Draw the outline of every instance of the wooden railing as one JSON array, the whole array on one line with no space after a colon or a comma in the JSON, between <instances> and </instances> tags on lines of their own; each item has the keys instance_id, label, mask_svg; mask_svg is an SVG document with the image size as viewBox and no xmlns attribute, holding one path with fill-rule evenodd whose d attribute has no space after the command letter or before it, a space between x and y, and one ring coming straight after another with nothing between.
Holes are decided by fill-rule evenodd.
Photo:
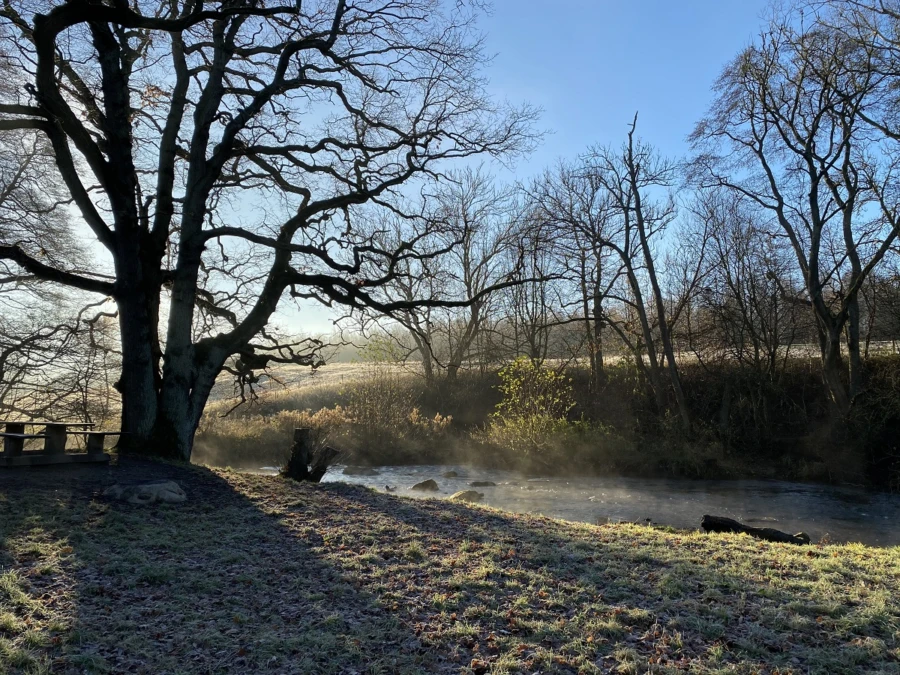
<instances>
[{"instance_id":1,"label":"wooden railing","mask_svg":"<svg viewBox=\"0 0 900 675\"><path fill-rule=\"evenodd\" d=\"M4 430L0 435L3 439L3 453L0 457L0 466L27 466L49 464L80 463L108 463L111 457L104 450L105 438L111 436L119 436L121 432L105 431L93 431L94 424L83 422L38 422L9 420L0 422ZM67 442L70 435L84 436L86 453L75 453L67 452ZM43 448L38 450L25 450L26 441L43 439ZM36 433L26 433L26 428L43 430Z\"/></svg>"}]
</instances>

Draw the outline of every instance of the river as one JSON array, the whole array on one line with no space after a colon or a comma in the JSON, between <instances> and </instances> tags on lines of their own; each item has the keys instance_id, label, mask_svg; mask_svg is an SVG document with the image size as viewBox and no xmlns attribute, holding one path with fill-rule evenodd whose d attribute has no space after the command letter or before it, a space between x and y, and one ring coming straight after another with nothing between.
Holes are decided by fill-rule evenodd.
<instances>
[{"instance_id":1,"label":"river","mask_svg":"<svg viewBox=\"0 0 900 675\"><path fill-rule=\"evenodd\" d=\"M877 546L900 546L900 495L872 492L857 488L775 481L742 480L736 481L627 478L615 477L553 478L532 478L512 471L492 470L461 466L420 466L375 466L378 476L343 475L344 466L331 467L322 482L340 481L367 486L384 492L389 485L394 494L415 497L448 496L459 490L475 489L485 495L483 503L507 510L591 523L611 521L649 522L681 528L697 528L703 514L726 516L757 527L771 527L792 533L803 531L809 534L813 541L856 542ZM438 493L425 493L409 490L413 484L431 478L441 487ZM471 488L469 482L492 481L496 486ZM444 473L457 471L458 477L444 478Z\"/></svg>"}]
</instances>

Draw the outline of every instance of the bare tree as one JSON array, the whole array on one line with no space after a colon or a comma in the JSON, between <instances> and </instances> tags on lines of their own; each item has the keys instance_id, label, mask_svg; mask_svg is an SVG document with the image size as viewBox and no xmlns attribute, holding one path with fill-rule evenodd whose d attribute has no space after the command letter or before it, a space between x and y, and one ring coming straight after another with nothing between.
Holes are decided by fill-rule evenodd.
<instances>
[{"instance_id":1,"label":"bare tree","mask_svg":"<svg viewBox=\"0 0 900 675\"><path fill-rule=\"evenodd\" d=\"M697 298L698 318L708 325L690 327L690 340L695 353L704 354L706 359L715 358L726 359L754 369L773 380L780 372L803 328L800 313L807 314L806 305L795 290L797 285L791 275L793 266L778 238L760 218L760 213L738 194L718 189L702 191L693 207L697 229L690 238L695 241L705 236L710 265Z\"/></svg>"},{"instance_id":2,"label":"bare tree","mask_svg":"<svg viewBox=\"0 0 900 675\"><path fill-rule=\"evenodd\" d=\"M118 407L113 395L109 375L119 364L113 315L101 307L105 302L87 304L78 311L71 303L60 303L57 299L43 300L26 291L4 297L0 317L0 415L9 418L79 419L103 423L112 417ZM20 301L27 302L27 309L18 307Z\"/></svg>"},{"instance_id":3,"label":"bare tree","mask_svg":"<svg viewBox=\"0 0 900 675\"><path fill-rule=\"evenodd\" d=\"M561 319L566 322L573 321L584 324L584 342L587 348L591 391L595 393L602 387L604 362L603 351L603 328L606 321L605 304L623 273L622 265L606 242L612 237L611 199L595 172L579 164L560 164L553 173L547 172L531 187L530 196L536 212L554 236L552 250L559 255L565 277L574 288L572 294L562 294L561 310L572 317Z\"/></svg>"},{"instance_id":4,"label":"bare tree","mask_svg":"<svg viewBox=\"0 0 900 675\"><path fill-rule=\"evenodd\" d=\"M399 191L417 179L437 176L443 160L477 155L514 153L529 145L534 111L496 105L487 98L479 71L485 60L475 24L479 3L414 0L265 4L252 0L87 3L27 0L2 7L4 45L27 84L0 104L0 131L37 130L47 139L68 194L85 225L113 265L114 279L63 266L47 265L17 243L0 247L0 257L45 280L113 298L117 304L122 348L122 424L127 448L188 459L197 425L214 382L228 360L239 356L245 365L283 360L311 364L319 358L308 350L284 353L263 332L283 294L347 306L392 311L410 302L380 303L372 292L395 277L399 260L437 254L424 248L428 233L412 225L398 248L386 251L357 220L368 210L397 209Z\"/></svg>"},{"instance_id":5,"label":"bare tree","mask_svg":"<svg viewBox=\"0 0 900 675\"><path fill-rule=\"evenodd\" d=\"M401 351L399 355L404 362L415 353L418 357L422 374L428 387L436 382L438 346L437 341L437 308L431 305L417 305L414 300L421 297L445 297L442 293L442 281L435 267L441 263L425 259L407 259L398 264L398 272L391 281L379 288L379 297L382 302L406 302L405 306L389 314L379 312L365 311L350 315L355 321L364 335L374 327L380 329ZM395 227L390 231L395 243L403 238Z\"/></svg>"},{"instance_id":6,"label":"bare tree","mask_svg":"<svg viewBox=\"0 0 900 675\"><path fill-rule=\"evenodd\" d=\"M602 148L593 150L587 161L609 198L613 215L617 222L614 228L616 235L602 242L617 254L622 264L631 296L630 306L637 315L647 356L649 378L660 410L669 408L662 373L663 364L656 351L654 335L654 320L665 360L669 384L674 395L683 430L691 430L690 414L678 371L665 299L657 270L653 244L676 217L675 199L671 194L661 201L654 196L660 191L672 189L679 177L679 167L672 161L659 157L652 147L635 139L637 114L622 149ZM646 279L652 300L646 302L641 277Z\"/></svg>"},{"instance_id":7,"label":"bare tree","mask_svg":"<svg viewBox=\"0 0 900 675\"><path fill-rule=\"evenodd\" d=\"M507 283L515 277L520 261L509 254L518 238L518 214L513 191L496 185L491 177L480 168L452 172L434 194L425 196L426 203L422 208L423 218L430 220L429 230L436 250L446 251L443 255L403 261L403 270L379 289L377 298L383 303L406 301L409 305L389 314L369 312L357 318L364 328L373 322L381 326L387 335L393 338L403 356L418 355L426 382L433 385L438 370L443 370L450 381L454 380L463 364L472 359L480 360L475 347L493 319L497 296L490 290ZM384 229L387 238L382 240L382 247L397 246L399 241L398 219L394 219L394 226ZM416 297L461 301L459 306L414 305ZM390 329L397 324L405 329L404 334Z\"/></svg>"},{"instance_id":8,"label":"bare tree","mask_svg":"<svg viewBox=\"0 0 900 675\"><path fill-rule=\"evenodd\" d=\"M879 137L860 115L885 82L874 65L874 49L818 21L808 28L792 26L793 16L776 19L758 44L742 52L725 70L717 85L718 98L707 116L698 125L691 138L698 153L697 174L705 184L725 186L740 193L774 218L792 248L816 324L825 382L838 412L846 413L864 385L859 339L860 311L858 297L861 285L889 250L898 233L893 221L897 202L887 188L893 168L884 169L877 157ZM841 345L845 330L849 360L849 384L844 384Z\"/></svg>"},{"instance_id":9,"label":"bare tree","mask_svg":"<svg viewBox=\"0 0 900 675\"><path fill-rule=\"evenodd\" d=\"M517 262L515 284L501 299L499 311L503 317L498 327L498 336L502 344L502 350L508 357L526 356L533 361L539 363L547 359L550 352L552 328L560 322L558 295L551 281L559 277L553 241L553 228L546 227L534 213L526 213L523 217L523 226L513 248L505 254Z\"/></svg>"},{"instance_id":10,"label":"bare tree","mask_svg":"<svg viewBox=\"0 0 900 675\"><path fill-rule=\"evenodd\" d=\"M458 310L450 308L437 310L442 314L440 335L447 348L446 365L447 377L453 381L465 361L472 357L472 349L490 321L497 299L496 294L485 293L489 289L514 279L521 265L521 260L514 255L515 243L520 236L520 220L512 190L494 186L492 178L481 171L465 171L439 197L440 205L437 217L442 223L448 247L451 241L460 241L441 261L445 268L443 295L448 298L463 298L470 302Z\"/></svg>"},{"instance_id":11,"label":"bare tree","mask_svg":"<svg viewBox=\"0 0 900 675\"><path fill-rule=\"evenodd\" d=\"M8 260L0 258L0 414L4 417L85 418L103 421L113 406L105 368L116 360L108 344L107 312L104 300L89 304L84 293L64 293L62 288L43 285L37 275ZM41 271L50 274L52 269L86 270L91 267L89 256L80 244L67 209L69 197L60 180L49 143L34 129L21 129L0 135L0 250L14 247L30 256ZM23 80L5 56L0 56L0 95L9 96Z\"/></svg>"},{"instance_id":12,"label":"bare tree","mask_svg":"<svg viewBox=\"0 0 900 675\"><path fill-rule=\"evenodd\" d=\"M866 358L870 355L870 350L874 352L883 350L890 343L890 351L896 353L897 349L897 339L900 334L900 269L898 269L898 257L894 255L887 264L881 266L868 277L860 292L863 302L863 322L865 329L863 344L864 354Z\"/></svg>"}]
</instances>

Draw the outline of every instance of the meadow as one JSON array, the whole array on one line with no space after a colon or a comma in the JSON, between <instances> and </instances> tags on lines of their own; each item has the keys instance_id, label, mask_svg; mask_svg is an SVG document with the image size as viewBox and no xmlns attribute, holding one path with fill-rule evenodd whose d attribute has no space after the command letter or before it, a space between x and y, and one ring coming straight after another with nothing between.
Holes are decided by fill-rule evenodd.
<instances>
[{"instance_id":1,"label":"meadow","mask_svg":"<svg viewBox=\"0 0 900 675\"><path fill-rule=\"evenodd\" d=\"M432 499L412 500L342 484L300 484L281 478L126 459L104 472L49 470L27 476L0 475L0 673L406 673L823 673L900 673L900 549L844 545L798 546L766 543L741 535L709 535L629 524L585 525ZM105 485L135 476L176 478L189 494L188 503L147 508L106 502L97 496Z\"/></svg>"}]
</instances>

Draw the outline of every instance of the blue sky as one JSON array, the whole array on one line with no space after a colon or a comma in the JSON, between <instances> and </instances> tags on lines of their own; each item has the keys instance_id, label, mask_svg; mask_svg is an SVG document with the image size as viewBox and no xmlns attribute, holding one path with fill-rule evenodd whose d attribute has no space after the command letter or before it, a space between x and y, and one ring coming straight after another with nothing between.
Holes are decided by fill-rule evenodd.
<instances>
[{"instance_id":1,"label":"blue sky","mask_svg":"<svg viewBox=\"0 0 900 675\"><path fill-rule=\"evenodd\" d=\"M768 0L608 0L495 0L493 13L481 23L487 35L485 51L496 56L487 71L493 95L517 103L528 101L544 110L539 127L551 132L529 158L520 161L507 179L528 179L561 158L573 158L593 144L622 143L635 112L639 112L638 134L668 156L680 156L688 153L686 138L711 101L711 88L725 64L756 37L763 24ZM298 313L286 312L304 331L329 333L332 329L330 310L310 302Z\"/></svg>"},{"instance_id":2,"label":"blue sky","mask_svg":"<svg viewBox=\"0 0 900 675\"><path fill-rule=\"evenodd\" d=\"M768 2L761 0L556 0L547 3L534 0L495 0L493 15L481 23L487 35L487 51L496 55L488 71L494 93L511 101L528 101L543 108L541 127L554 131L531 157L515 168L519 179L532 175L561 157L574 157L591 144L622 143L635 111L639 111L639 134L666 154L679 155L687 152L685 138L711 101L711 87L724 65L758 35Z\"/></svg>"}]
</instances>

